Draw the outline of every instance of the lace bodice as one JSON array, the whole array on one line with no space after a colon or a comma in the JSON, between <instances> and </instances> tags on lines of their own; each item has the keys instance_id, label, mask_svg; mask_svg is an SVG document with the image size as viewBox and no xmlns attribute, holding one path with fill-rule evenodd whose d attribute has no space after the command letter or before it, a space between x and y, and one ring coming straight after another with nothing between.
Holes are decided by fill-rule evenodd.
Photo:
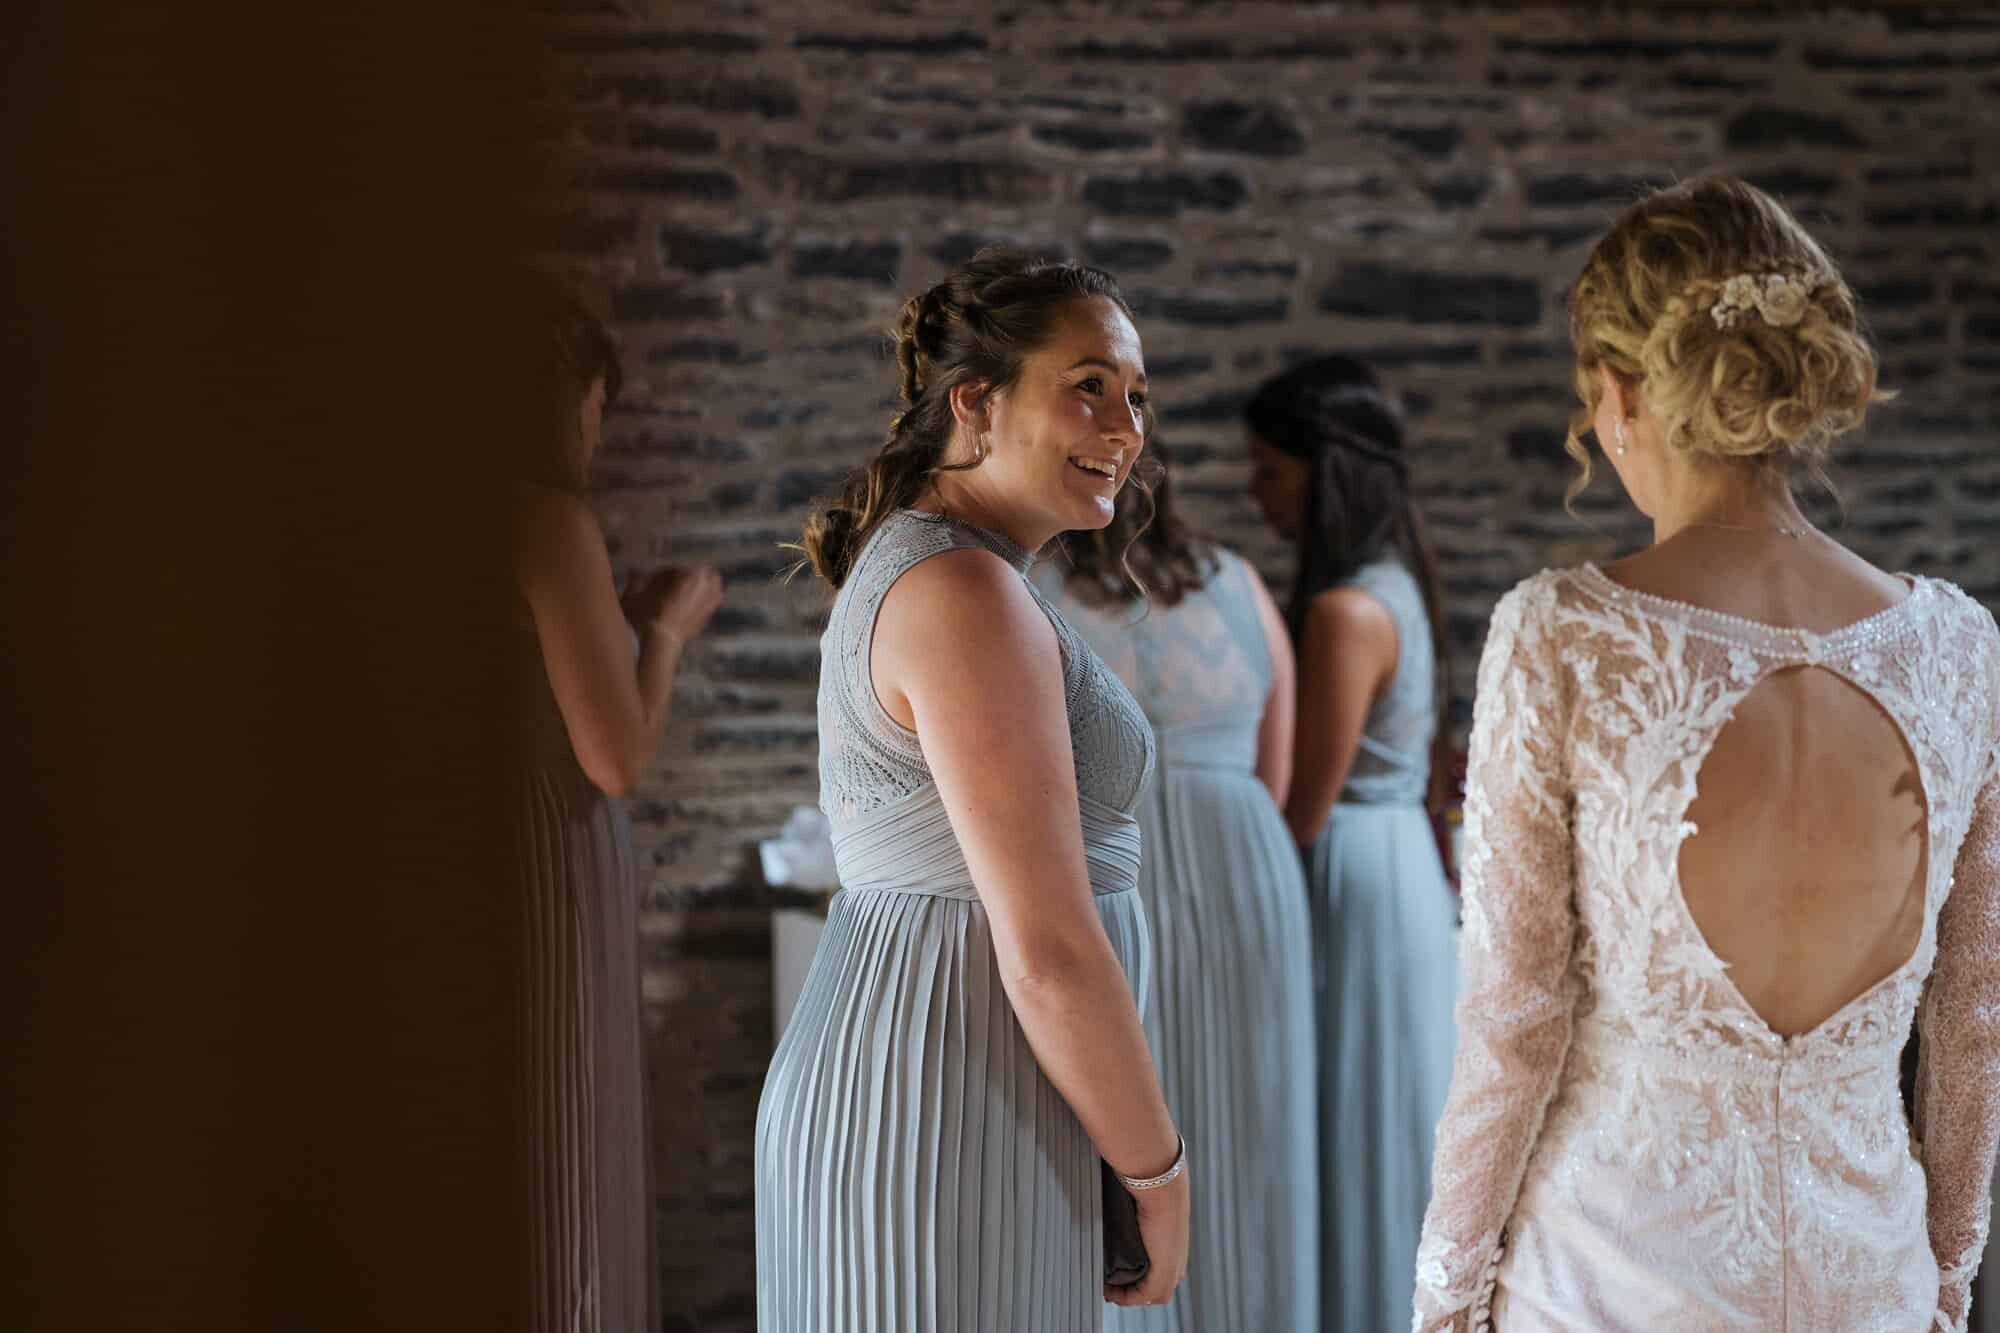
<instances>
[{"instance_id":1,"label":"lace bodice","mask_svg":"<svg viewBox=\"0 0 2000 1333\"><path fill-rule=\"evenodd\" d=\"M1419 1254L1416 1328L1481 1329L1517 1273L1524 1307L1558 1304L1583 1327L1629 1327L1636 1281L1703 1293L1699 1328L1910 1329L1936 1295L1935 1328L1962 1329L1985 1232L2000 1102L2000 643L1992 617L1951 585L1916 578L1900 604L1828 636L1764 626L1635 592L1590 566L1528 579L1496 609L1478 677L1468 785L1460 1055L1437 1141L1435 1187ZM1738 702L1773 672L1802 665L1828 669L1873 698L1908 740L1923 784L1930 847L1922 933L1909 961L1810 1032L1782 1039L1751 1009L1703 938L1679 893L1678 862L1701 763ZM1914 1018L1924 1037L1915 1143L1902 1111L1895 1071ZM1590 1275L1624 1262L1624 1297Z\"/></svg>"},{"instance_id":2,"label":"lace bodice","mask_svg":"<svg viewBox=\"0 0 2000 1333\"><path fill-rule=\"evenodd\" d=\"M1362 567L1349 582L1381 601L1395 623L1398 640L1397 664L1390 682L1371 706L1340 800L1363 804L1420 803L1425 799L1429 778L1430 749L1437 723L1436 661L1420 584L1402 561L1390 557Z\"/></svg>"},{"instance_id":3,"label":"lace bodice","mask_svg":"<svg viewBox=\"0 0 2000 1333\"><path fill-rule=\"evenodd\" d=\"M1027 576L1033 555L999 535L956 519L905 509L890 517L867 542L836 599L822 640L819 700L821 802L837 845L858 823L933 786L916 733L890 717L875 694L869 669L869 651L877 613L896 579L925 559L955 549L987 549ZM1152 765L1152 729L1126 689L1030 582L1027 586L1050 618L1063 654L1066 699L1080 800L1108 811L1130 816Z\"/></svg>"},{"instance_id":4,"label":"lace bodice","mask_svg":"<svg viewBox=\"0 0 2000 1333\"><path fill-rule=\"evenodd\" d=\"M1036 582L1109 669L1125 682L1157 733L1161 764L1191 763L1232 767L1249 774L1255 767L1257 736L1272 678L1273 664L1249 580L1259 576L1234 552L1218 549L1212 555L1208 580L1170 607L1136 601L1105 607L1085 605L1064 588L1058 560L1044 561Z\"/></svg>"}]
</instances>

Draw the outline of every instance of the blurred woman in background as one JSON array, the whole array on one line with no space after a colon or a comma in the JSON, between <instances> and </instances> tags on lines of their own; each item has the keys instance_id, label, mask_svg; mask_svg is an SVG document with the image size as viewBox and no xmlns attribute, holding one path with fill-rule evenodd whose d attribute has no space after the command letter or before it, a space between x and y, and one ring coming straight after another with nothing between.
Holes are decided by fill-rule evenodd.
<instances>
[{"instance_id":1,"label":"blurred woman in background","mask_svg":"<svg viewBox=\"0 0 2000 1333\"><path fill-rule=\"evenodd\" d=\"M1109 527L1071 537L1061 555L1042 561L1037 580L1069 622L1132 691L1155 730L1159 762L1138 810L1144 850L1138 882L1154 950L1144 1021L1170 1106L1195 1158L1209 1165L1193 1205L1189 1278L1166 1309L1111 1310L1105 1326L1116 1333L1229 1333L1233 1330L1312 1330L1318 1326L1318 1181L1309 917L1300 865L1279 809L1290 787L1294 681L1292 649L1281 617L1258 572L1237 554L1193 532L1177 512L1171 482L1160 462L1150 495L1128 486Z\"/></svg>"},{"instance_id":2,"label":"blurred woman in background","mask_svg":"<svg viewBox=\"0 0 2000 1333\"><path fill-rule=\"evenodd\" d=\"M1435 563L1410 493L1400 412L1369 367L1351 358L1326 355L1265 381L1245 406L1255 498L1271 526L1298 547L1298 569L1285 619L1298 657L1297 741L1285 818L1307 861L1317 992L1323 1328L1333 1333L1398 1328L1408 1320L1416 1247L1429 1188L1433 1134L1452 1068L1455 908L1433 826L1451 771L1441 610Z\"/></svg>"},{"instance_id":3,"label":"blurred woman in background","mask_svg":"<svg viewBox=\"0 0 2000 1333\"><path fill-rule=\"evenodd\" d=\"M536 1249L531 1317L537 1333L638 1333L651 1327L653 1273L637 927L638 877L624 804L653 761L667 723L675 675L686 645L703 629L721 600L720 579L714 569L666 570L633 581L621 603L602 530L583 494L605 411L621 379L615 347L605 328L574 298L552 287L539 292L556 363L558 413L544 451L522 461L514 506L522 754L517 820L521 902L528 919L523 1018Z\"/></svg>"}]
</instances>

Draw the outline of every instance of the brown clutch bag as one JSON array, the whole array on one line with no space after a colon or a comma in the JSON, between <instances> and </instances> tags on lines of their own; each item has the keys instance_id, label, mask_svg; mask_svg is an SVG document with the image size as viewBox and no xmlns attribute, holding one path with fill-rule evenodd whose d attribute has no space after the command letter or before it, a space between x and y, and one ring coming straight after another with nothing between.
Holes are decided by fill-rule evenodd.
<instances>
[{"instance_id":1,"label":"brown clutch bag","mask_svg":"<svg viewBox=\"0 0 2000 1333\"><path fill-rule=\"evenodd\" d=\"M1138 1284L1149 1271L1150 1263L1140 1231L1136 1200L1123 1185L1109 1164L1101 1161L1103 1188L1103 1222L1105 1285L1112 1287L1128 1287Z\"/></svg>"}]
</instances>

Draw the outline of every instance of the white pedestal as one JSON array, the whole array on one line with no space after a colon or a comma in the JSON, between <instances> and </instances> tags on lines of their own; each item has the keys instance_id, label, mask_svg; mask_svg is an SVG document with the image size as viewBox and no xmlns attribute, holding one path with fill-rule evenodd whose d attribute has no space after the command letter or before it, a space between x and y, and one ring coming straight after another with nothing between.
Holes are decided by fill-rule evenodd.
<instances>
[{"instance_id":1,"label":"white pedestal","mask_svg":"<svg viewBox=\"0 0 2000 1333\"><path fill-rule=\"evenodd\" d=\"M782 1034L796 1004L826 922L817 912L798 909L781 909L774 912L772 920L774 1029L774 1040Z\"/></svg>"}]
</instances>

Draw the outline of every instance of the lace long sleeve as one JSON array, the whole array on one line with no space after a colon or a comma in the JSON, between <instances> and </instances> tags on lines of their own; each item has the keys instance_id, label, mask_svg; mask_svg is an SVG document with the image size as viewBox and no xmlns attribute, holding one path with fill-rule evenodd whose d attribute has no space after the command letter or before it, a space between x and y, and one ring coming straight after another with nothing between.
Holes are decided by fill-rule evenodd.
<instances>
[{"instance_id":1,"label":"lace long sleeve","mask_svg":"<svg viewBox=\"0 0 2000 1333\"><path fill-rule=\"evenodd\" d=\"M1938 919L1936 961L1919 1018L1921 1060L1917 1086L1916 1127L1927 1177L1929 1238L1942 1275L1935 1328L1946 1333L1965 1333L1970 1309L1971 1284L1986 1241L1996 1148L2000 1141L2000 770L1994 771L1979 791L1968 831L1958 854L1952 887Z\"/></svg>"},{"instance_id":2,"label":"lace long sleeve","mask_svg":"<svg viewBox=\"0 0 2000 1333\"><path fill-rule=\"evenodd\" d=\"M1469 762L1459 1041L1452 1084L1436 1137L1433 1191L1419 1248L1414 1329L1477 1333L1487 1322L1499 1247L1568 1047L1575 990L1570 965L1575 926L1569 785L1564 759L1565 693L1547 624L1553 589L1546 581L1532 580L1509 593L1496 609L1478 674Z\"/></svg>"}]
</instances>

